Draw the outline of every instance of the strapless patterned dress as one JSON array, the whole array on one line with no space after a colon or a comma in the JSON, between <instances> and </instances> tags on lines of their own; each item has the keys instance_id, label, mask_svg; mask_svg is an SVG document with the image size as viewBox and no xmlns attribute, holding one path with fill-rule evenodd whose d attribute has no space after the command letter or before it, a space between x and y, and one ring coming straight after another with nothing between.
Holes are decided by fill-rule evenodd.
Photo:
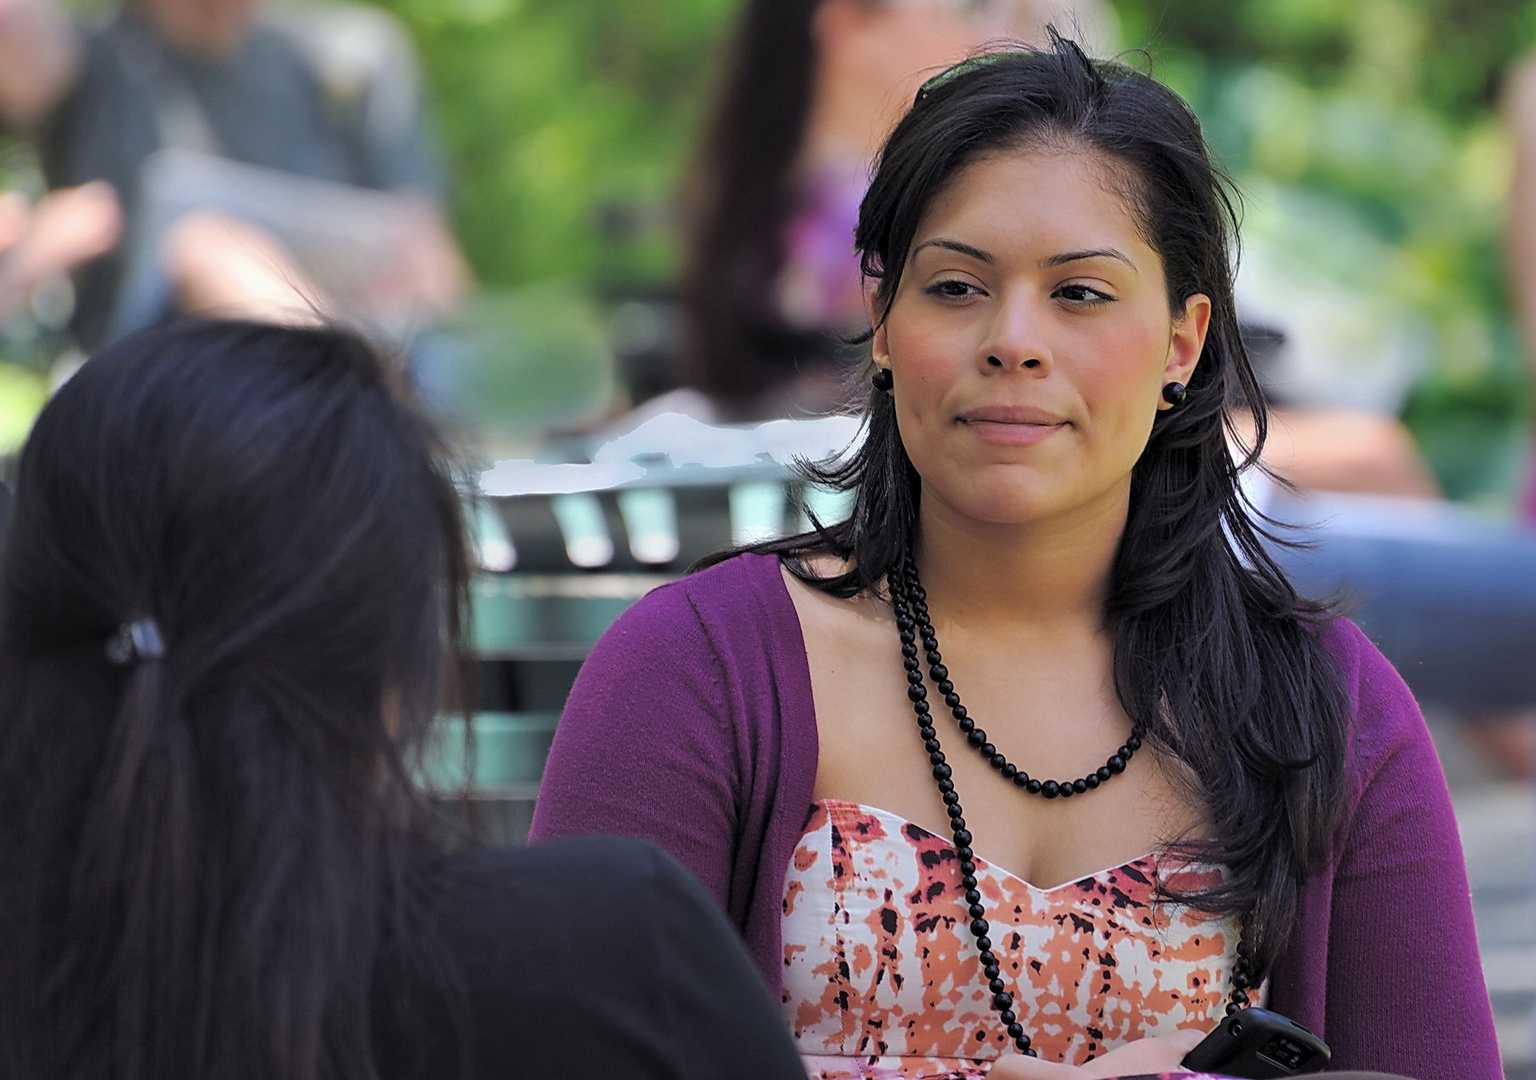
<instances>
[{"instance_id":1,"label":"strapless patterned dress","mask_svg":"<svg viewBox=\"0 0 1536 1080\"><path fill-rule=\"evenodd\" d=\"M957 861L950 841L882 809L827 799L814 805L787 875L783 903L784 990L781 1005L811 1076L817 1080L972 1080L986 1075L994 1059L1012 1047L990 1002L965 910ZM1051 889L1040 889L978 857L974 862L995 949L1016 999L1015 1009L1043 1059L1081 1064L1129 1041L1186 1028L1211 1029L1222 1017L1237 937L1235 918L1218 918L1156 898L1159 880L1189 889L1211 881L1221 870L1153 854Z\"/></svg>"}]
</instances>

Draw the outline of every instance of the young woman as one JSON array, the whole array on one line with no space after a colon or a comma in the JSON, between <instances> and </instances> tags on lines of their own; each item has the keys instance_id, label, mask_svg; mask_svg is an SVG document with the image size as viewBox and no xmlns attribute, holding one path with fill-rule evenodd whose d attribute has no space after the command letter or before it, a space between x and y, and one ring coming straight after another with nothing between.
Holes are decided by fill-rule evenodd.
<instances>
[{"instance_id":1,"label":"young woman","mask_svg":"<svg viewBox=\"0 0 1536 1080\"><path fill-rule=\"evenodd\" d=\"M796 1078L800 1062L736 934L687 874L652 848L614 840L445 857L411 775L440 703L440 675L459 648L467 569L457 493L430 425L394 389L390 371L360 340L340 331L209 323L177 325L128 338L89 362L45 408L23 453L0 571L0 923L0 1075L17 1080L301 1080L428 1077Z\"/></svg>"},{"instance_id":2,"label":"young woman","mask_svg":"<svg viewBox=\"0 0 1536 1080\"><path fill-rule=\"evenodd\" d=\"M652 837L692 867L745 934L816 1076L981 1076L1035 1079L1169 1071L1227 1009L1262 1002L1329 1040L1336 1066L1463 1080L1493 1080L1501 1074L1451 806L1422 718L1398 676L1352 625L1301 599L1274 565L1241 498L1227 436L1234 393L1262 402L1232 314L1232 210L1188 106L1149 77L1055 39L1048 50L987 54L933 78L889 139L860 213L856 242L870 280L873 370L866 440L831 478L857 496L848 522L728 558L643 600L609 631L577 680L553 749L533 830L538 837L607 830Z\"/></svg>"}]
</instances>

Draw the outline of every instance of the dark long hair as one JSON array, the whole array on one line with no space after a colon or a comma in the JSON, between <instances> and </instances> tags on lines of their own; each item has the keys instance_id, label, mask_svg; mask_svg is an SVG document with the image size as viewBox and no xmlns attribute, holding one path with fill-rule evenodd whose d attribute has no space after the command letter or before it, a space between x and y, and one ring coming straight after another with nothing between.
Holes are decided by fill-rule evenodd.
<instances>
[{"instance_id":1,"label":"dark long hair","mask_svg":"<svg viewBox=\"0 0 1536 1080\"><path fill-rule=\"evenodd\" d=\"M1204 292L1213 305L1208 334L1183 407L1159 413L1148 445L1132 472L1128 520L1112 571L1104 621L1113 631L1116 689L1127 715L1145 725L1154 746L1186 763L1197 787L1191 794L1210 810L1214 841L1185 850L1226 864L1225 882L1184 898L1209 910L1248 915L1248 942L1262 971L1271 963L1291 924L1301 878L1327 848L1342 815L1348 705L1342 680L1318 636L1329 613L1298 595L1263 545L1264 523L1256 522L1238 488L1239 467L1253 465L1264 436L1264 400L1239 336L1233 301L1232 258L1237 222L1227 183L1206 150L1197 120L1181 98L1148 76L1119 63L1094 61L1052 31L1050 48L984 54L932 79L887 141L860 214L856 240L883 319L895 295L915 231L929 204L962 169L986 153L1037 146L1086 149L1103 156L1129 178L1127 195L1146 238L1162 259L1170 309L1182 314L1187 297ZM890 395L871 391L867 404L867 438L843 465L813 471L812 479L855 494L851 518L815 532L758 547L779 554L796 576L836 596L875 591L916 539L921 481L903 448ZM1259 438L1241 463L1232 459L1230 403L1240 394L1254 413ZM808 560L829 553L850 562L846 574L818 578Z\"/></svg>"},{"instance_id":2,"label":"dark long hair","mask_svg":"<svg viewBox=\"0 0 1536 1080\"><path fill-rule=\"evenodd\" d=\"M687 255L679 290L686 320L682 367L686 382L729 404L742 405L794 375L798 361L827 347L821 334L790 326L778 310L776 285L783 263L783 232L796 197L793 168L801 147L810 108L816 60L811 21L822 0L747 0L727 56L726 83L702 139L687 200Z\"/></svg>"},{"instance_id":3,"label":"dark long hair","mask_svg":"<svg viewBox=\"0 0 1536 1080\"><path fill-rule=\"evenodd\" d=\"M12 1075L79 1080L374 1078L375 968L382 949L416 941L408 867L428 837L411 767L437 709L447 659L458 653L468 568L454 482L432 428L397 388L389 366L348 332L213 322L175 325L126 338L87 363L44 409L20 458L14 509L0 562L0 918L5 934L0 999ZM103 647L122 625L146 618L159 626L164 656L112 663Z\"/></svg>"}]
</instances>

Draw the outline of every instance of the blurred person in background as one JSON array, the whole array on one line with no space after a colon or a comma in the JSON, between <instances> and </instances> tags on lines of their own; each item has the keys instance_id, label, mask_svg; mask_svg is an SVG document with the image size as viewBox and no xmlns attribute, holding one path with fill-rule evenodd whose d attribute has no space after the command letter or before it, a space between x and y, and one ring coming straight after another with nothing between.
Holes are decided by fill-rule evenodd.
<instances>
[{"instance_id":1,"label":"blurred person in background","mask_svg":"<svg viewBox=\"0 0 1536 1080\"><path fill-rule=\"evenodd\" d=\"M696 882L653 848L616 840L449 854L444 825L414 781L463 643L469 574L458 489L436 433L398 388L398 372L351 333L245 324L180 322L128 337L86 363L44 409L23 452L0 567L0 898L0 1075L10 1080L219 1080L546 1077L627 1080L804 1080L798 1059L742 944Z\"/></svg>"},{"instance_id":2,"label":"blurred person in background","mask_svg":"<svg viewBox=\"0 0 1536 1080\"><path fill-rule=\"evenodd\" d=\"M1443 489L1408 428L1396 415L1338 405L1305 404L1289 401L1283 389L1265 380L1264 346L1254 348L1256 367L1271 402L1263 462L1274 474L1301 490L1361 493L1420 499L1443 499ZM1254 434L1252 415L1240 410L1235 416L1239 440L1251 445Z\"/></svg>"},{"instance_id":3,"label":"blurred person in background","mask_svg":"<svg viewBox=\"0 0 1536 1080\"><path fill-rule=\"evenodd\" d=\"M443 212L440 167L425 135L412 52L400 29L382 12L360 7L265 7L260 0L127 0L99 25L75 26L52 0L0 0L0 124L31 135L50 188L104 179L116 193L126 219L125 240L80 273L73 330L86 349L175 311L199 310L229 297L255 297L242 313L259 315L278 296L287 307L335 303L347 314L403 325L425 321L455 304L467 286L468 276Z\"/></svg>"},{"instance_id":4,"label":"blurred person in background","mask_svg":"<svg viewBox=\"0 0 1536 1080\"><path fill-rule=\"evenodd\" d=\"M18 450L46 398L55 375L73 369L80 359L64 329L74 293L68 274L84 262L100 255L116 243L121 231L121 211L109 185L97 182L47 193L34 201L20 191L0 189L0 458L9 459Z\"/></svg>"},{"instance_id":5,"label":"blurred person in background","mask_svg":"<svg viewBox=\"0 0 1536 1080\"><path fill-rule=\"evenodd\" d=\"M724 420L821 412L840 401L851 362L837 335L862 330L868 322L853 232L874 155L924 79L991 40L1005 38L1039 42L1052 21L1100 53L1113 44L1113 11L1098 0L746 0L726 56L726 80L701 143L687 200L688 224L686 262L680 292L684 313L682 381L705 394Z\"/></svg>"},{"instance_id":6,"label":"blurred person in background","mask_svg":"<svg viewBox=\"0 0 1536 1080\"><path fill-rule=\"evenodd\" d=\"M1326 318L1313 325L1284 320L1288 306L1305 312L1310 298L1280 288L1240 296L1240 311L1264 310L1280 327L1245 326L1270 417L1262 460L1267 472L1249 471L1244 484L1256 507L1281 523L1280 536L1305 542L1303 547L1270 546L1274 556L1304 591L1336 597L1398 668L1423 703L1455 718L1454 735L1471 745L1493 777L1522 778L1536 770L1536 668L1527 661L1536 649L1536 531L1448 500L1411 432L1384 401L1372 408L1337 400L1361 391L1350 377L1348 336ZM1386 352L1401 330L1337 284L1357 321L1353 328ZM1254 445L1253 414L1237 410L1233 436L1240 447ZM1245 239L1244 258L1262 265L1267 254L1263 244L1249 245Z\"/></svg>"}]
</instances>

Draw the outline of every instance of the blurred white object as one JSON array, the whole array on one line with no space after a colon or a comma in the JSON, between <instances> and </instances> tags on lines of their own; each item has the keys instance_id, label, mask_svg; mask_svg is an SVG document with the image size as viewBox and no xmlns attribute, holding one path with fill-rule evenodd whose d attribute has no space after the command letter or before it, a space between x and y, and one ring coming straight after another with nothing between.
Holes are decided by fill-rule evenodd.
<instances>
[{"instance_id":1,"label":"blurred white object","mask_svg":"<svg viewBox=\"0 0 1536 1080\"><path fill-rule=\"evenodd\" d=\"M864 433L858 417L839 416L810 420L779 420L757 425L715 426L683 413L669 412L653 415L595 448L590 462L554 463L512 459L498 461L478 477L479 494L485 498L549 497L570 563L587 569L608 566L617 550L598 494L613 491L633 559L644 565L666 565L676 560L682 549L675 489L686 487L726 488L732 544L743 545L779 538L790 528L790 490L801 478L794 469L798 463L835 461L857 446ZM806 510L824 525L844 520L852 508L852 496L807 483L803 490ZM810 529L809 515L803 510L795 524Z\"/></svg>"},{"instance_id":2,"label":"blurred white object","mask_svg":"<svg viewBox=\"0 0 1536 1080\"><path fill-rule=\"evenodd\" d=\"M505 459L497 462L479 476L479 490L482 495L495 498L507 498L530 495L555 495L609 490L643 479L646 473L644 468L631 462L577 463L551 463L522 459Z\"/></svg>"}]
</instances>

